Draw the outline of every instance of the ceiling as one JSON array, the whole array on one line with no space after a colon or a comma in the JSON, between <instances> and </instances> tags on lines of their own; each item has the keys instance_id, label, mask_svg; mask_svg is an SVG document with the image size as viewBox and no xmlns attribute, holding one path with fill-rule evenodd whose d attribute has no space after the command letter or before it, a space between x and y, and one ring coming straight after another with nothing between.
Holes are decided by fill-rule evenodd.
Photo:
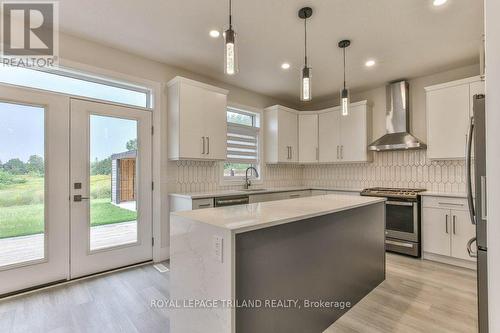
<instances>
[{"instance_id":1,"label":"ceiling","mask_svg":"<svg viewBox=\"0 0 500 333\"><path fill-rule=\"evenodd\" d=\"M433 7L431 0L318 0L313 1L283 0L233 0L233 19L238 38L240 72L236 76L228 77L223 74L223 40L209 37L209 30L227 27L228 1L220 0L86 0L82 6L82 0L60 0L60 28L64 32L195 72L297 105L299 101L299 81L300 69L303 65L303 22L297 16L297 10L305 5L312 6L314 13L308 24L309 61L313 71L313 103L337 96L342 84L342 54L336 42L347 37L353 42L348 50L348 86L356 90L367 89L399 78L411 78L478 62L479 41L483 30L483 1L450 0L443 7ZM375 59L378 63L370 69L363 66L367 59ZM285 60L293 66L287 71L282 70L280 66Z\"/></svg>"}]
</instances>

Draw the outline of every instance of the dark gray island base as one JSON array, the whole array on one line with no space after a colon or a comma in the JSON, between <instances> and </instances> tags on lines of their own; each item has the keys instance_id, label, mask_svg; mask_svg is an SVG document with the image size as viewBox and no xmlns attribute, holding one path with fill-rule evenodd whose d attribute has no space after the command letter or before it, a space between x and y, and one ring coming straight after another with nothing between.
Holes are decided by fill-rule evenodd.
<instances>
[{"instance_id":1,"label":"dark gray island base","mask_svg":"<svg viewBox=\"0 0 500 333\"><path fill-rule=\"evenodd\" d=\"M316 217L305 220L237 234L235 241L235 289L236 298L242 305L244 301L261 300L261 307L237 307L235 319L237 333L271 332L276 333L321 333L346 312L350 308L335 308L333 302L350 302L351 307L365 296L385 279L384 231L385 211L383 203ZM325 307L314 307L304 308L308 301L320 301L331 302ZM265 304L265 301L285 301L269 308L270 303ZM290 301L298 301L297 307ZM282 305L292 305L283 309Z\"/></svg>"}]
</instances>

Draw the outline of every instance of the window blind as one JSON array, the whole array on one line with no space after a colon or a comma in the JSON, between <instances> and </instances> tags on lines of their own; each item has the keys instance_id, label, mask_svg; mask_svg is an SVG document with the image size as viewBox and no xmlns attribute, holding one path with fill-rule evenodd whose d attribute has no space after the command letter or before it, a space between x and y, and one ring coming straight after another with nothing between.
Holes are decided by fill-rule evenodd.
<instances>
[{"instance_id":1,"label":"window blind","mask_svg":"<svg viewBox=\"0 0 500 333\"><path fill-rule=\"evenodd\" d=\"M228 122L227 129L227 162L234 163L239 163L258 164L258 138L259 128L251 126L237 124Z\"/></svg>"}]
</instances>

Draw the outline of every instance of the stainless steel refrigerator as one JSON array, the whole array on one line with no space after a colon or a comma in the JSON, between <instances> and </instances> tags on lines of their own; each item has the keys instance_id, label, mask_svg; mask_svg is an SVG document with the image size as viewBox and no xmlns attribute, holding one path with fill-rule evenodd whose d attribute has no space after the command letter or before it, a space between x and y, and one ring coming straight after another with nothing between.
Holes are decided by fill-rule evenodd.
<instances>
[{"instance_id":1,"label":"stainless steel refrigerator","mask_svg":"<svg viewBox=\"0 0 500 333\"><path fill-rule=\"evenodd\" d=\"M487 212L486 189L486 150L485 95L475 95L473 98L473 116L471 119L468 136L466 161L467 183L467 190L471 223L476 226L476 236L469 241L467 245L467 249L470 256L477 258L478 305L478 311L479 333L488 333L488 300L487 277Z\"/></svg>"}]
</instances>

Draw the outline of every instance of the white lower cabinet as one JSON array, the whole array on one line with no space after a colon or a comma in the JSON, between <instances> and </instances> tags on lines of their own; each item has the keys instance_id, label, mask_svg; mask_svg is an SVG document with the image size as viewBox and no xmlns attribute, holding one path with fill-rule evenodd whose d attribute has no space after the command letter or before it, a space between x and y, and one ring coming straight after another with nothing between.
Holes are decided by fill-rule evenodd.
<instances>
[{"instance_id":1,"label":"white lower cabinet","mask_svg":"<svg viewBox=\"0 0 500 333\"><path fill-rule=\"evenodd\" d=\"M250 203L253 203L282 200L298 198L311 196L311 190L303 190L299 191L279 192L274 193L254 194L250 195L249 200Z\"/></svg>"},{"instance_id":2,"label":"white lower cabinet","mask_svg":"<svg viewBox=\"0 0 500 333\"><path fill-rule=\"evenodd\" d=\"M423 258L471 268L475 259L470 257L467 252L466 247L468 241L475 236L475 226L470 222L467 201L461 198L437 197L426 197L423 198L422 216L423 252Z\"/></svg>"}]
</instances>

